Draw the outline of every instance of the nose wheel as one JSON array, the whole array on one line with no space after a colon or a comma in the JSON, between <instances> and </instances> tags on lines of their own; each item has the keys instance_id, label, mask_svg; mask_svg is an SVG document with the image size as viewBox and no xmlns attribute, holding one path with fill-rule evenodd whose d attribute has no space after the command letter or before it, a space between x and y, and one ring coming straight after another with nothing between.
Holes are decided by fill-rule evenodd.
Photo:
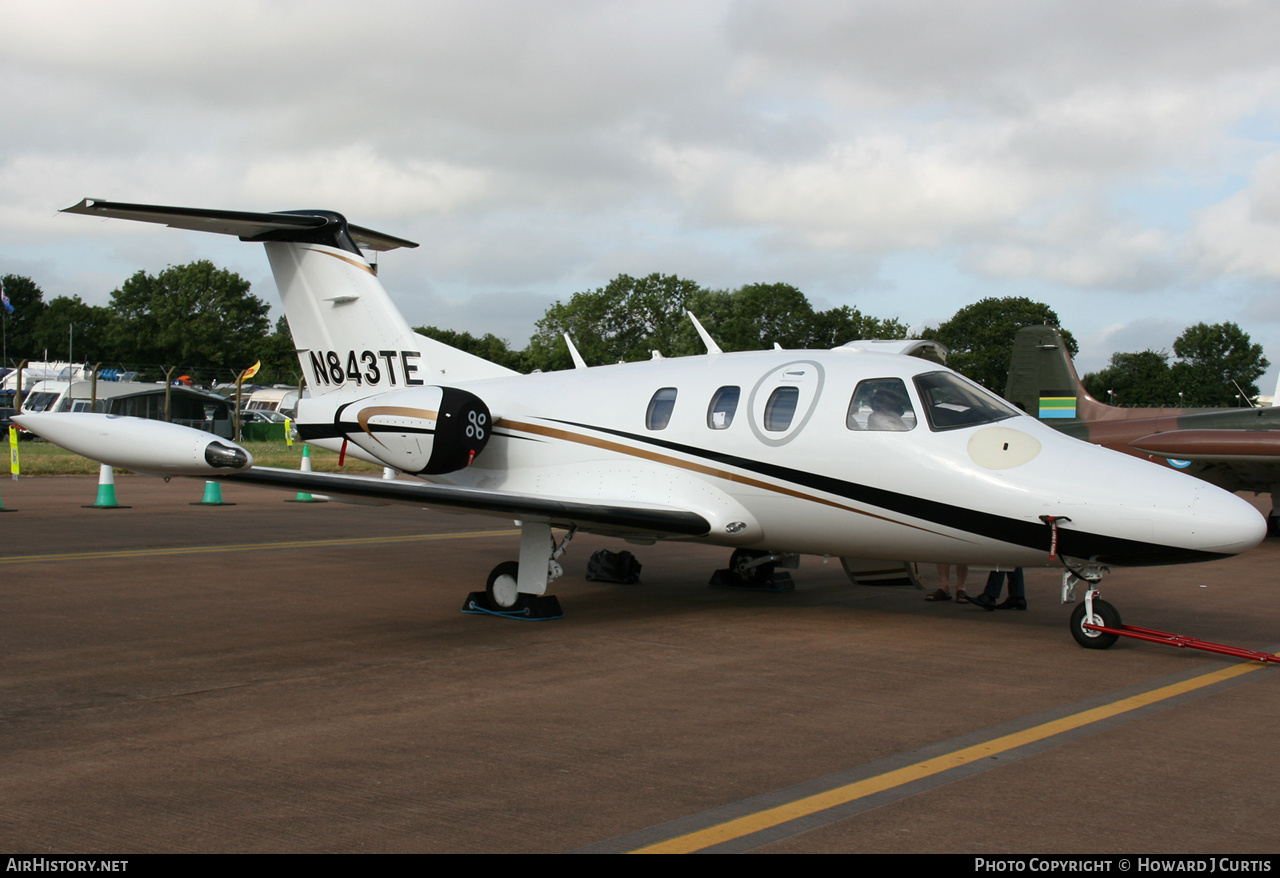
<instances>
[{"instance_id":1,"label":"nose wheel","mask_svg":"<svg viewBox=\"0 0 1280 878\"><path fill-rule=\"evenodd\" d=\"M1086 624L1115 629L1119 629L1122 624L1119 613L1113 605L1099 598L1087 599L1083 602L1077 605L1071 615L1070 623L1072 636L1080 646L1089 649L1107 649L1117 642L1119 635L1086 628Z\"/></svg>"}]
</instances>

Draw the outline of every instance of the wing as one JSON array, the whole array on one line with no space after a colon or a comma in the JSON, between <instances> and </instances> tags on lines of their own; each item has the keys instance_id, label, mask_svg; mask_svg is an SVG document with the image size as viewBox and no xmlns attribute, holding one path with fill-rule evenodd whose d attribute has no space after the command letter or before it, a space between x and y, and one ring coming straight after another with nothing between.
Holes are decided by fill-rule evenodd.
<instances>
[{"instance_id":1,"label":"wing","mask_svg":"<svg viewBox=\"0 0 1280 878\"><path fill-rule=\"evenodd\" d=\"M576 526L585 531L608 535L705 536L711 527L705 518L693 512L668 507L616 503L606 504L497 491L347 475L303 472L285 469L253 467L243 472L212 476L229 483L346 497L358 501L381 503L396 503L452 509L517 519L532 518L546 519L554 526Z\"/></svg>"},{"instance_id":2,"label":"wing","mask_svg":"<svg viewBox=\"0 0 1280 878\"><path fill-rule=\"evenodd\" d=\"M1158 433L1132 440L1129 444L1140 451L1166 458L1223 462L1280 463L1280 430L1183 429Z\"/></svg>"}]
</instances>

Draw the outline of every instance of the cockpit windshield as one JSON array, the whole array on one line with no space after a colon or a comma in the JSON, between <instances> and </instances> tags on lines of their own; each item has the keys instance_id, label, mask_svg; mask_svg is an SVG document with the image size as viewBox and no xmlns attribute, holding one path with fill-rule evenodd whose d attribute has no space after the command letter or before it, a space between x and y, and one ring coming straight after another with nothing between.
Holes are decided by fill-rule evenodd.
<instances>
[{"instance_id":1,"label":"cockpit windshield","mask_svg":"<svg viewBox=\"0 0 1280 878\"><path fill-rule=\"evenodd\" d=\"M966 382L952 373L939 371L918 375L914 379L930 428L936 432L990 423L1013 417L1019 414L1018 410L974 384Z\"/></svg>"}]
</instances>

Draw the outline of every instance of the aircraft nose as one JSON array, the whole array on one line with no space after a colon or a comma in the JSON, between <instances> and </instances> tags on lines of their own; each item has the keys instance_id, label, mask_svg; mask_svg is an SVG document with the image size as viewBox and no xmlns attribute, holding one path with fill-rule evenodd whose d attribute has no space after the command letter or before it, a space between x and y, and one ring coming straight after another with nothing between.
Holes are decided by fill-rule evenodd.
<instances>
[{"instance_id":1,"label":"aircraft nose","mask_svg":"<svg viewBox=\"0 0 1280 878\"><path fill-rule=\"evenodd\" d=\"M1249 503L1236 495L1205 485L1198 485L1192 509L1194 521L1194 536L1197 548L1203 551L1227 554L1238 554L1253 548L1265 538L1268 525L1261 513Z\"/></svg>"}]
</instances>

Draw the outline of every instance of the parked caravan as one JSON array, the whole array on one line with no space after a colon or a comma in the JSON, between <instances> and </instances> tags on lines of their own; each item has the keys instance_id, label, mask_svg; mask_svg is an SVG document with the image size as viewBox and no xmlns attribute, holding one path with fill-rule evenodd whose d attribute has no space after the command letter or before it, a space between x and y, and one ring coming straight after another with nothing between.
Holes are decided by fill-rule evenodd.
<instances>
[{"instance_id":1,"label":"parked caravan","mask_svg":"<svg viewBox=\"0 0 1280 878\"><path fill-rule=\"evenodd\" d=\"M266 411L277 412L291 419L296 418L299 395L297 387L275 386L275 387L258 389L253 392L244 408L249 411Z\"/></svg>"},{"instance_id":2,"label":"parked caravan","mask_svg":"<svg viewBox=\"0 0 1280 878\"><path fill-rule=\"evenodd\" d=\"M130 416L154 420L166 420L230 439L234 433L231 403L220 396L180 385L166 386L160 383L97 381L77 381L42 381L34 386L23 402L21 409L22 413L55 412L95 412ZM164 410L167 389L171 413Z\"/></svg>"}]
</instances>

